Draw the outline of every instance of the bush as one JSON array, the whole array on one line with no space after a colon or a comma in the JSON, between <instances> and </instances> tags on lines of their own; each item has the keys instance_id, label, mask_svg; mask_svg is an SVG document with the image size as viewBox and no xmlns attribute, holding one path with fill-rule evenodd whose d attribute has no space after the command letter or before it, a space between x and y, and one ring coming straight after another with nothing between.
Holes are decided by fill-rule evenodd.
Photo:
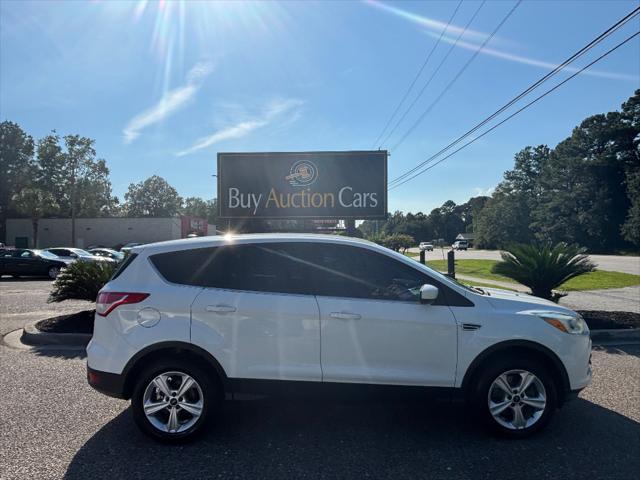
<instances>
[{"instance_id":1,"label":"bush","mask_svg":"<svg viewBox=\"0 0 640 480\"><path fill-rule=\"evenodd\" d=\"M110 262L88 262L76 261L62 270L54 282L53 287L48 299L48 303L57 302L61 302L65 300L83 300L95 302L99 291L110 279L117 265Z\"/></svg>"},{"instance_id":2,"label":"bush","mask_svg":"<svg viewBox=\"0 0 640 480\"><path fill-rule=\"evenodd\" d=\"M374 237L371 240L378 244L395 251L400 251L401 249L403 253L409 248L415 245L416 243L413 237L409 235L403 234L398 234L396 233L391 235Z\"/></svg>"},{"instance_id":3,"label":"bush","mask_svg":"<svg viewBox=\"0 0 640 480\"><path fill-rule=\"evenodd\" d=\"M541 246L521 244L515 245L509 248L505 252L501 252L502 261L493 266L492 272L508 277L530 288L533 295L557 302L562 295L551 291L570 279L595 270L595 265L590 261L585 253L585 249L575 245L569 245L562 242L555 245L548 244Z\"/></svg>"}]
</instances>

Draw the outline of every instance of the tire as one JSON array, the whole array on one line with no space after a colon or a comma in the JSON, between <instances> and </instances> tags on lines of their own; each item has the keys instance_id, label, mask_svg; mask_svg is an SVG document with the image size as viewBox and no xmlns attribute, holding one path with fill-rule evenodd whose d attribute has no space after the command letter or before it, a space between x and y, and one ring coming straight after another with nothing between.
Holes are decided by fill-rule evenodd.
<instances>
[{"instance_id":1,"label":"tire","mask_svg":"<svg viewBox=\"0 0 640 480\"><path fill-rule=\"evenodd\" d=\"M557 387L552 375L537 361L524 358L507 357L493 361L485 366L477 377L471 397L473 409L485 425L496 434L513 438L521 438L529 436L541 430L549 423L557 408ZM528 383L523 396L521 388L523 383ZM507 385L500 381L506 381Z\"/></svg>"},{"instance_id":2,"label":"tire","mask_svg":"<svg viewBox=\"0 0 640 480\"><path fill-rule=\"evenodd\" d=\"M221 392L216 382L200 368L191 362L180 360L174 360L151 365L143 370L134 389L131 401L134 420L142 432L159 441L170 443L182 443L194 440L205 430L211 414L219 408ZM195 383L183 396L179 396L181 387L189 376ZM148 416L144 407L146 403L148 411L157 408L157 411ZM160 396L168 397L168 401L160 400ZM199 410L199 417L193 414ZM166 390L162 393L160 386ZM176 431L171 431L172 425Z\"/></svg>"},{"instance_id":3,"label":"tire","mask_svg":"<svg viewBox=\"0 0 640 480\"><path fill-rule=\"evenodd\" d=\"M50 267L47 273L49 278L53 280L57 277L60 272L60 268L58 267Z\"/></svg>"}]
</instances>

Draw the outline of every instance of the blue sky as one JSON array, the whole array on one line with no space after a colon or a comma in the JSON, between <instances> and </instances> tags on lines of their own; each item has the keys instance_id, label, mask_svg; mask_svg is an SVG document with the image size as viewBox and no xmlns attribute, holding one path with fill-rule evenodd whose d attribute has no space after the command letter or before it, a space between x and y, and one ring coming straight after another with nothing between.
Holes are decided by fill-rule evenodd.
<instances>
[{"instance_id":1,"label":"blue sky","mask_svg":"<svg viewBox=\"0 0 640 480\"><path fill-rule=\"evenodd\" d=\"M215 163L217 151L369 150L459 2L277 2L244 3L97 1L36 2L3 0L0 4L0 119L15 121L37 139L55 128L59 134L76 133L95 138L98 155L108 161L114 191L121 199L129 184L156 174L163 176L184 196L215 197ZM389 179L396 177L465 132L638 5L638 1L524 1L455 84L389 158ZM578 77L502 127L415 180L389 192L389 209L427 212L450 198L458 203L494 187L512 165L514 154L525 145L557 144L586 116L615 109L640 86L640 43L637 38L593 67L591 74ZM424 111L514 5L516 1L487 1L414 107L383 147L391 147ZM481 3L464 1L416 85L421 89ZM638 17L577 63L580 67L640 27Z\"/></svg>"}]
</instances>

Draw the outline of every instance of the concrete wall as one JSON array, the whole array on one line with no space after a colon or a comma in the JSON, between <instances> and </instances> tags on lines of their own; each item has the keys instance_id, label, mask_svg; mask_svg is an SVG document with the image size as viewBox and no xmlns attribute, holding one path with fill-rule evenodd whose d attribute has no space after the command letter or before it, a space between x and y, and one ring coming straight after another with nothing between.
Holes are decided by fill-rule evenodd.
<instances>
[{"instance_id":1,"label":"concrete wall","mask_svg":"<svg viewBox=\"0 0 640 480\"><path fill-rule=\"evenodd\" d=\"M108 218L76 218L76 247L83 248L97 244L104 245L108 247L131 242L148 243L181 238L181 227L180 218ZM7 245L15 245L16 237L27 237L29 248L43 248L61 246L71 246L71 219L43 219L39 220L38 237L38 246L33 245L33 230L31 221L27 219L7 219Z\"/></svg>"}]
</instances>

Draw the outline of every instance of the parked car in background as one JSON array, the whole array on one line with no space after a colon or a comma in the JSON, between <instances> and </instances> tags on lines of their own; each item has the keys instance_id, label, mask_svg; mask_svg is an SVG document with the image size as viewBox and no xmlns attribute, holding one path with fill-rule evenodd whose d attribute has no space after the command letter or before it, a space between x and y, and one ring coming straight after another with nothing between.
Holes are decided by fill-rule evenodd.
<instances>
[{"instance_id":1,"label":"parked car in background","mask_svg":"<svg viewBox=\"0 0 640 480\"><path fill-rule=\"evenodd\" d=\"M419 244L419 248L420 250L429 251L433 251L434 249L434 247L432 243L428 242L422 242Z\"/></svg>"},{"instance_id":2,"label":"parked car in background","mask_svg":"<svg viewBox=\"0 0 640 480\"><path fill-rule=\"evenodd\" d=\"M124 253L112 249L106 248L94 248L87 251L93 255L112 259L119 262L124 259L125 255Z\"/></svg>"},{"instance_id":3,"label":"parked car in background","mask_svg":"<svg viewBox=\"0 0 640 480\"><path fill-rule=\"evenodd\" d=\"M64 260L73 261L98 262L115 262L115 260L101 256L94 255L80 248L70 248L56 247L46 249L45 251L49 252L59 257Z\"/></svg>"},{"instance_id":4,"label":"parked car in background","mask_svg":"<svg viewBox=\"0 0 640 480\"><path fill-rule=\"evenodd\" d=\"M142 245L141 243L132 242L126 244L122 247L120 249L121 252L127 253L134 247Z\"/></svg>"},{"instance_id":5,"label":"parked car in background","mask_svg":"<svg viewBox=\"0 0 640 480\"><path fill-rule=\"evenodd\" d=\"M351 393L359 386L372 396L376 391L427 388L444 396L461 395L488 426L506 436L523 437L544 428L561 404L591 382L591 342L587 325L579 314L555 303L520 293L468 287L403 255L367 241L331 235L260 234L175 240L135 248L98 295L93 336L87 348L88 383L101 392L132 401L133 418L143 432L162 441L183 441L202 431L228 392L262 393L271 388L289 395L293 389L315 395L345 386Z\"/></svg>"},{"instance_id":6,"label":"parked car in background","mask_svg":"<svg viewBox=\"0 0 640 480\"><path fill-rule=\"evenodd\" d=\"M468 248L468 241L466 240L458 240L453 243L452 248L455 250L465 250L465 252Z\"/></svg>"},{"instance_id":7,"label":"parked car in background","mask_svg":"<svg viewBox=\"0 0 640 480\"><path fill-rule=\"evenodd\" d=\"M11 275L15 277L26 276L47 276L52 279L55 279L63 268L67 266L70 262L60 258L44 250L17 249L5 250L0 254L0 276L5 275Z\"/></svg>"}]
</instances>

